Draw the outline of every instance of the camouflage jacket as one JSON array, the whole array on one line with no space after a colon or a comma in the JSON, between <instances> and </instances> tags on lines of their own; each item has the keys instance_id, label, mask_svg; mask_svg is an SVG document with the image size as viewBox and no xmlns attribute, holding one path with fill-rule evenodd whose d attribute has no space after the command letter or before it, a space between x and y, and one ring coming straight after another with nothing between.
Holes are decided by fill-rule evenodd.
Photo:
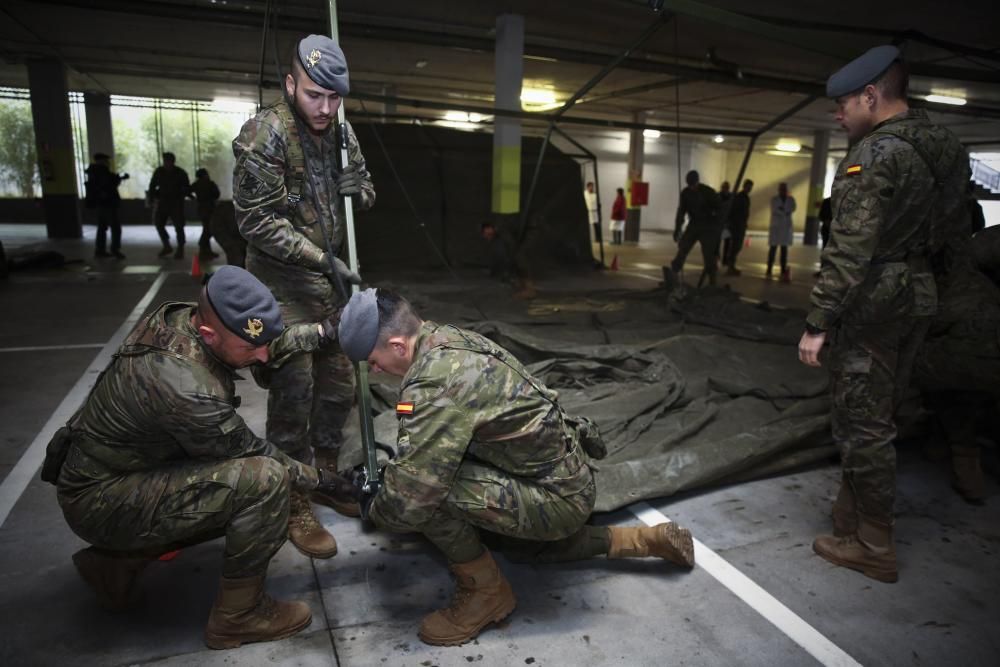
<instances>
[{"instance_id":1,"label":"camouflage jacket","mask_svg":"<svg viewBox=\"0 0 1000 667\"><path fill-rule=\"evenodd\" d=\"M212 461L253 456L269 456L286 464L293 484L311 489L317 482L315 470L292 460L270 443L256 436L235 410L241 402L235 391L236 372L216 358L200 341L190 320L196 304L171 302L163 304L135 327L99 380L93 391L70 424L73 444L66 465L83 474L71 477L98 481L126 473L154 469L191 459ZM280 364L293 354L314 349L320 342L316 324L290 326L270 344L271 365Z\"/></svg>"},{"instance_id":2,"label":"camouflage jacket","mask_svg":"<svg viewBox=\"0 0 1000 667\"><path fill-rule=\"evenodd\" d=\"M832 193L833 218L829 242L822 254L820 276L811 294L811 308L806 322L824 331L839 322L862 323L889 322L903 317L932 315L936 307L936 287L930 259L939 249L954 222L946 212L964 208L968 166L967 155L950 131L930 123L923 110L911 110L884 121L850 148L837 170ZM951 172L964 170L964 176L950 176Z\"/></svg>"},{"instance_id":3,"label":"camouflage jacket","mask_svg":"<svg viewBox=\"0 0 1000 667\"><path fill-rule=\"evenodd\" d=\"M248 242L248 255L278 272L322 274L329 272L329 268L321 259L326 245L319 225L323 225L335 254L339 254L346 235L342 198L337 196L335 185L339 149L333 124L322 137L318 145L305 130L304 124L298 123L302 135L297 148L290 145L300 133L296 126L295 113L283 99L259 112L245 123L232 145L235 158L233 197L239 229ZM352 127L348 124L348 158L363 178L362 194L355 198L355 207L363 211L374 205L375 193L363 154ZM301 163L304 155L304 168L313 174L295 172L296 162ZM301 200L294 202L296 190L301 194ZM314 181L319 191L313 191Z\"/></svg>"},{"instance_id":4,"label":"camouflage jacket","mask_svg":"<svg viewBox=\"0 0 1000 667\"><path fill-rule=\"evenodd\" d=\"M532 377L518 360L502 348L477 333L424 321L415 344L413 363L402 381L397 413L400 417L397 457L386 466L383 486L372 503L371 516L377 525L399 531L419 531L450 492L461 463L468 459L489 465L513 477L542 486L566 498L580 492L592 481L592 472L578 442L576 430L567 424L554 392Z\"/></svg>"}]
</instances>

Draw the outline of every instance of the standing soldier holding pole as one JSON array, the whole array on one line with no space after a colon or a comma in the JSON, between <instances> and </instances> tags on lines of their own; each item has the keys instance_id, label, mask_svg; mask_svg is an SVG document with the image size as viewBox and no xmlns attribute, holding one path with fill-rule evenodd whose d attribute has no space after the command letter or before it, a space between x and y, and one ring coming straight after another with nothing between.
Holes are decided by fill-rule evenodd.
<instances>
[{"instance_id":1,"label":"standing soldier holding pole","mask_svg":"<svg viewBox=\"0 0 1000 667\"><path fill-rule=\"evenodd\" d=\"M335 286L340 281L360 282L360 277L336 256L343 251L347 234L345 199L363 210L374 204L375 192L358 142L349 124L344 126L349 159L346 167L338 169L337 154L339 147L334 120L350 85L346 60L340 47L329 37L312 34L298 42L290 73L285 77L285 97L247 121L233 144L236 165L234 173L234 203L240 232L248 241L246 267L269 287L278 299L284 320L289 323L320 321L330 316L347 298ZM296 460L310 461L315 453L317 467L335 472L342 428L354 401L353 367L337 346L329 350L302 355L275 372L259 373L258 380L269 389L267 437ZM336 553L336 541L314 517L308 496L293 493L289 523L289 539L303 554L326 559ZM349 498L319 493L314 498L346 514L357 514L357 506Z\"/></svg>"}]
</instances>

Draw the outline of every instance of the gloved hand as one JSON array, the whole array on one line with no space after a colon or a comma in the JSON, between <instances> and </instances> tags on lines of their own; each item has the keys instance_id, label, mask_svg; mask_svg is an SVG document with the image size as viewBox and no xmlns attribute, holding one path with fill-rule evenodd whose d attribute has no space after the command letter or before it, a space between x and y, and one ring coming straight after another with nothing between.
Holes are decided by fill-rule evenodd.
<instances>
[{"instance_id":1,"label":"gloved hand","mask_svg":"<svg viewBox=\"0 0 1000 667\"><path fill-rule=\"evenodd\" d=\"M353 482L346 478L323 468L317 468L319 480L318 484L315 490L331 496L343 498L349 498L356 502L360 500L360 491Z\"/></svg>"},{"instance_id":2,"label":"gloved hand","mask_svg":"<svg viewBox=\"0 0 1000 667\"><path fill-rule=\"evenodd\" d=\"M338 196L345 197L360 195L363 181L361 176L354 165L349 165L342 170L336 180L336 188Z\"/></svg>"},{"instance_id":3,"label":"gloved hand","mask_svg":"<svg viewBox=\"0 0 1000 667\"><path fill-rule=\"evenodd\" d=\"M337 257L333 257L333 264L336 271L336 276L331 275L331 267L328 253L323 253L320 259L324 273L334 279L338 276L342 279L353 284L361 284L362 280L361 276L349 268L347 264Z\"/></svg>"},{"instance_id":4,"label":"gloved hand","mask_svg":"<svg viewBox=\"0 0 1000 667\"><path fill-rule=\"evenodd\" d=\"M320 348L326 348L337 340L338 334L338 326L343 312L343 308L339 308L330 316L319 323L321 331Z\"/></svg>"}]
</instances>

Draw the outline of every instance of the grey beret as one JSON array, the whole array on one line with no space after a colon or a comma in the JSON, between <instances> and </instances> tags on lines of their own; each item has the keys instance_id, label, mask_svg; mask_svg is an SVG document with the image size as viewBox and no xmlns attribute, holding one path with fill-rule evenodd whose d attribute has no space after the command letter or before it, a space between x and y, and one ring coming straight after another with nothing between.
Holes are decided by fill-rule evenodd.
<instances>
[{"instance_id":1,"label":"grey beret","mask_svg":"<svg viewBox=\"0 0 1000 667\"><path fill-rule=\"evenodd\" d=\"M245 341L258 346L269 343L283 331L284 327L278 303L268 288L249 272L236 266L225 265L212 274L206 285L206 294L210 304L224 326Z\"/></svg>"},{"instance_id":2,"label":"grey beret","mask_svg":"<svg viewBox=\"0 0 1000 667\"><path fill-rule=\"evenodd\" d=\"M829 77L826 87L826 95L831 98L835 98L858 91L876 79L889 68L892 63L900 58L900 52L897 47L890 45L882 45L871 49L859 57L853 60Z\"/></svg>"},{"instance_id":3,"label":"grey beret","mask_svg":"<svg viewBox=\"0 0 1000 667\"><path fill-rule=\"evenodd\" d=\"M298 43L297 52L299 60L305 71L312 81L323 88L336 91L340 96L347 96L350 90L348 69L345 56L339 45L327 36L313 34L304 38Z\"/></svg>"},{"instance_id":4,"label":"grey beret","mask_svg":"<svg viewBox=\"0 0 1000 667\"><path fill-rule=\"evenodd\" d=\"M379 315L377 303L377 294L375 289L370 288L353 294L343 310L338 327L338 339L341 347L348 358L355 362L366 361L377 343L379 324Z\"/></svg>"}]
</instances>

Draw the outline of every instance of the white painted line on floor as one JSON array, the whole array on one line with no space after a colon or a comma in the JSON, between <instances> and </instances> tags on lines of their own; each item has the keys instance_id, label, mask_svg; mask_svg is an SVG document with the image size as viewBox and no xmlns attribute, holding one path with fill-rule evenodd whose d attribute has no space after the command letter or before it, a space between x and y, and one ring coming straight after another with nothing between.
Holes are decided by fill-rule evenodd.
<instances>
[{"instance_id":1,"label":"white painted line on floor","mask_svg":"<svg viewBox=\"0 0 1000 667\"><path fill-rule=\"evenodd\" d=\"M55 345L47 346L30 346L18 347L0 348L0 353L26 352L49 351L53 351L79 349L93 349L102 348L106 345L103 343L91 343L89 344Z\"/></svg>"},{"instance_id":2,"label":"white painted line on floor","mask_svg":"<svg viewBox=\"0 0 1000 667\"><path fill-rule=\"evenodd\" d=\"M765 590L701 542L694 540L696 566L703 569L780 630L822 664L829 667L860 667L860 663L837 646L776 599ZM651 526L670 521L665 515L644 501L630 505L629 510L644 523Z\"/></svg>"},{"instance_id":3,"label":"white painted line on floor","mask_svg":"<svg viewBox=\"0 0 1000 667\"><path fill-rule=\"evenodd\" d=\"M14 467L0 485L0 528L4 524L15 504L36 474L44 459L46 446L55 432L68 421L87 396L99 373L105 368L116 351L160 289L167 276L161 273L116 332L102 348L90 365L65 397Z\"/></svg>"}]
</instances>

